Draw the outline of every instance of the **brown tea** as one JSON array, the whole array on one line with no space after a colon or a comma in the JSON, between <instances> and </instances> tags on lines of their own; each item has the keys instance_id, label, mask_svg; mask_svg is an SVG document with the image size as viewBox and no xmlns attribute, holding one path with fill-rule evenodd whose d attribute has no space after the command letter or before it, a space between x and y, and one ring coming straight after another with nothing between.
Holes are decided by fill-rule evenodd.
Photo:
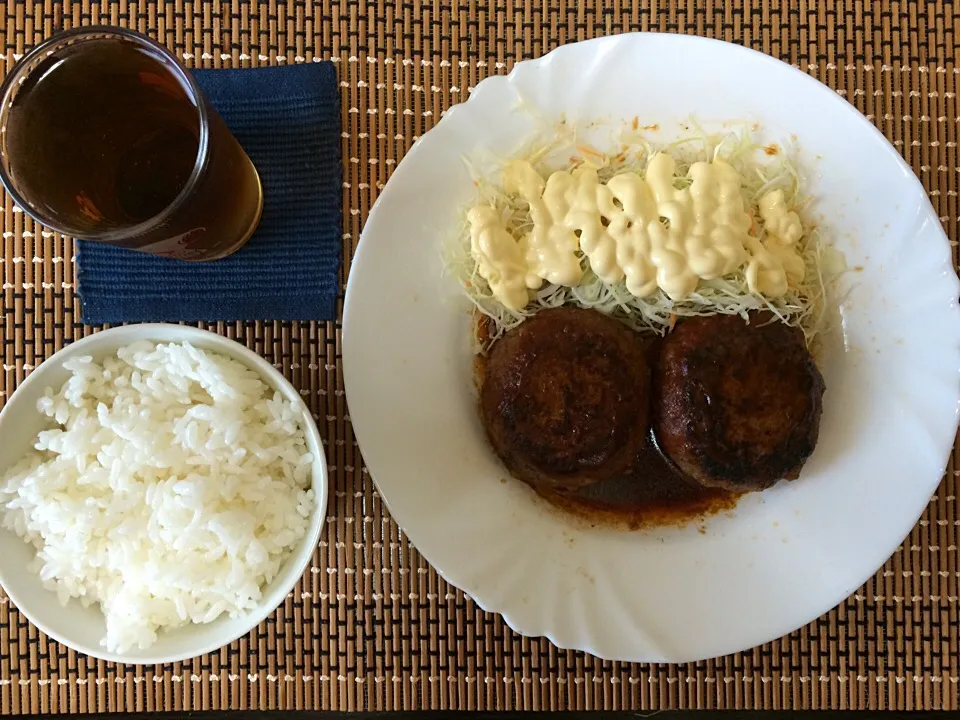
<instances>
[{"instance_id":1,"label":"brown tea","mask_svg":"<svg viewBox=\"0 0 960 720\"><path fill-rule=\"evenodd\" d=\"M135 38L111 36L84 38L52 49L34 62L12 88L12 103L5 114L3 156L8 182L28 211L45 223L68 234L185 259L211 259L229 254L246 242L258 222L262 200L257 172L222 120L163 51Z\"/></svg>"}]
</instances>

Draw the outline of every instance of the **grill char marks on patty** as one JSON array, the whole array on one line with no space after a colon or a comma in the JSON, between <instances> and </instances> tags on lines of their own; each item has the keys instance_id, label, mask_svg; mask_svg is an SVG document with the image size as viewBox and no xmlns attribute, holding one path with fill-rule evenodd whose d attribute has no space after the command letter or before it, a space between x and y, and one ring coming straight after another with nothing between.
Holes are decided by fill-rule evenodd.
<instances>
[{"instance_id":1,"label":"grill char marks on patty","mask_svg":"<svg viewBox=\"0 0 960 720\"><path fill-rule=\"evenodd\" d=\"M549 490L571 490L628 473L649 432L650 375L642 336L617 321L595 311L566 307L541 311L497 341L490 352L480 394L482 420L494 450L515 478Z\"/></svg>"},{"instance_id":2,"label":"grill char marks on patty","mask_svg":"<svg viewBox=\"0 0 960 720\"><path fill-rule=\"evenodd\" d=\"M718 315L691 318L680 323L664 341L654 377L653 425L659 445L680 470L704 486L743 491L763 489L782 479L795 479L816 445L822 408L824 381L805 345L803 333L763 314L752 314L749 324L738 316Z\"/></svg>"}]
</instances>

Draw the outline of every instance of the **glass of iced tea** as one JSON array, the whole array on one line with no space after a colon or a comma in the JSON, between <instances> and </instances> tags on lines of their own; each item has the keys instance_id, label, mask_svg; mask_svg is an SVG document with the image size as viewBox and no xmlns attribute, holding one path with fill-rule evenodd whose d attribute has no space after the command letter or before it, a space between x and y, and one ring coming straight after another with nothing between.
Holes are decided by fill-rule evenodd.
<instances>
[{"instance_id":1,"label":"glass of iced tea","mask_svg":"<svg viewBox=\"0 0 960 720\"><path fill-rule=\"evenodd\" d=\"M211 260L227 256L248 241L260 219L263 194L256 169L191 76L163 46L135 32L113 27L87 27L61 33L33 49L6 77L0 89L0 179L15 202L40 223L63 234L185 260Z\"/></svg>"}]
</instances>

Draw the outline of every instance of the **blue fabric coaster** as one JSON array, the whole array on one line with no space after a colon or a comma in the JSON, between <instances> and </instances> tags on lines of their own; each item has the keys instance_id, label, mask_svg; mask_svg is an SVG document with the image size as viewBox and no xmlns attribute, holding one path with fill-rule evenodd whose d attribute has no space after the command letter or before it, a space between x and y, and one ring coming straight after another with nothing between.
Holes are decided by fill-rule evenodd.
<instances>
[{"instance_id":1,"label":"blue fabric coaster","mask_svg":"<svg viewBox=\"0 0 960 720\"><path fill-rule=\"evenodd\" d=\"M336 318L342 248L340 119L338 82L334 65L326 62L268 68L194 71L194 76L259 171L265 200L260 225L246 245L229 257L212 262L194 263L164 258L93 242L78 241L78 290L82 303L82 321L87 324L159 321L328 320Z\"/></svg>"}]
</instances>

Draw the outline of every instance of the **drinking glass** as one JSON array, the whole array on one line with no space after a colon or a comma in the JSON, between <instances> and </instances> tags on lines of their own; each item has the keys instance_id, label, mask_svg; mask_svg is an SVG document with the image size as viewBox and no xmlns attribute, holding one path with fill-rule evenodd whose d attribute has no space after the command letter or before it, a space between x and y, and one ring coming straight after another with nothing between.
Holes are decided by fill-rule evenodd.
<instances>
[{"instance_id":1,"label":"drinking glass","mask_svg":"<svg viewBox=\"0 0 960 720\"><path fill-rule=\"evenodd\" d=\"M262 191L258 173L249 158L191 76L163 46L136 32L114 27L86 27L61 33L32 49L5 78L0 89L0 179L15 202L41 224L66 235L185 260L212 260L231 254L247 242L258 224L262 208Z\"/></svg>"}]
</instances>

